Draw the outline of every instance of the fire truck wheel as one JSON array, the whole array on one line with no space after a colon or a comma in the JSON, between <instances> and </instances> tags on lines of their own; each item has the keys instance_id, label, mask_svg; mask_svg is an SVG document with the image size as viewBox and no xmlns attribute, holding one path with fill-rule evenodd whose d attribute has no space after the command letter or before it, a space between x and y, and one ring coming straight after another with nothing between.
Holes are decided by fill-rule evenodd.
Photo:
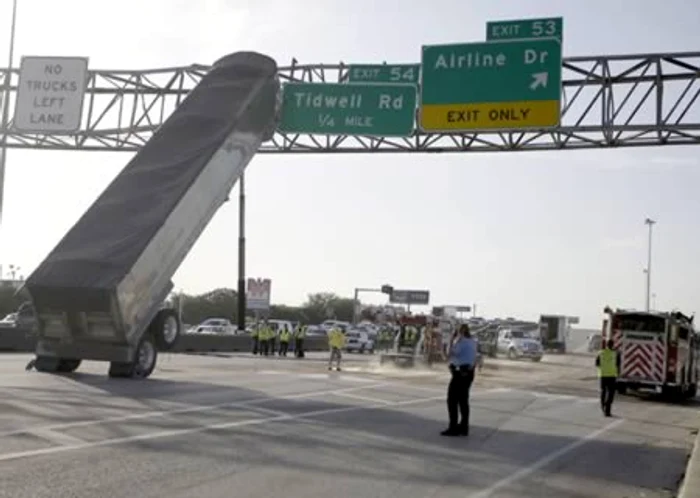
<instances>
[{"instance_id":1,"label":"fire truck wheel","mask_svg":"<svg viewBox=\"0 0 700 498\"><path fill-rule=\"evenodd\" d=\"M697 394L697 385L695 384L691 384L688 391L688 398L691 399L695 398Z\"/></svg>"},{"instance_id":2,"label":"fire truck wheel","mask_svg":"<svg viewBox=\"0 0 700 498\"><path fill-rule=\"evenodd\" d=\"M623 383L618 383L616 387L617 388L617 392L621 395L625 395L627 391L627 386Z\"/></svg>"}]
</instances>

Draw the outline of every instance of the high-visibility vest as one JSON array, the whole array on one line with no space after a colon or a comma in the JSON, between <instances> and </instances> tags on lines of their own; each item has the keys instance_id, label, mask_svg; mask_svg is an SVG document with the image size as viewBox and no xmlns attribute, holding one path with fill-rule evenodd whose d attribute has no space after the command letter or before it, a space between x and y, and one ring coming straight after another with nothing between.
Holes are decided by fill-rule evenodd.
<instances>
[{"instance_id":1,"label":"high-visibility vest","mask_svg":"<svg viewBox=\"0 0 700 498\"><path fill-rule=\"evenodd\" d=\"M305 336L306 331L306 327L304 326L300 326L296 329L295 336L298 338L303 339Z\"/></svg>"},{"instance_id":2,"label":"high-visibility vest","mask_svg":"<svg viewBox=\"0 0 700 498\"><path fill-rule=\"evenodd\" d=\"M290 337L290 333L286 330L285 330L281 332L280 337L280 342L288 342Z\"/></svg>"},{"instance_id":3,"label":"high-visibility vest","mask_svg":"<svg viewBox=\"0 0 700 498\"><path fill-rule=\"evenodd\" d=\"M341 331L337 329L333 329L329 334L329 343L332 347L340 349L344 346L344 336Z\"/></svg>"},{"instance_id":4,"label":"high-visibility vest","mask_svg":"<svg viewBox=\"0 0 700 498\"><path fill-rule=\"evenodd\" d=\"M251 337L255 339L256 338L258 338L259 333L257 328L254 328L251 333Z\"/></svg>"},{"instance_id":5,"label":"high-visibility vest","mask_svg":"<svg viewBox=\"0 0 700 498\"><path fill-rule=\"evenodd\" d=\"M611 349L606 348L599 352L599 367L598 369L600 377L618 377L617 358L617 352Z\"/></svg>"}]
</instances>

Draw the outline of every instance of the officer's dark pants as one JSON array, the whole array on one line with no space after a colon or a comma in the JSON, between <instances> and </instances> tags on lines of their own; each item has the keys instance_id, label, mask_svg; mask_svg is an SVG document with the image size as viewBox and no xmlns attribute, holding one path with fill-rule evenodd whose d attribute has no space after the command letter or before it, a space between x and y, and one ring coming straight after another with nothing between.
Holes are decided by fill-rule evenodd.
<instances>
[{"instance_id":1,"label":"officer's dark pants","mask_svg":"<svg viewBox=\"0 0 700 498\"><path fill-rule=\"evenodd\" d=\"M616 377L600 377L601 401L601 407L605 414L609 416L611 413L611 409L614 399L615 392L616 388Z\"/></svg>"},{"instance_id":2,"label":"officer's dark pants","mask_svg":"<svg viewBox=\"0 0 700 498\"><path fill-rule=\"evenodd\" d=\"M300 358L304 357L304 347L303 349L304 343L304 339L299 338L301 339L296 339L295 345L296 355L296 356Z\"/></svg>"},{"instance_id":3,"label":"officer's dark pants","mask_svg":"<svg viewBox=\"0 0 700 498\"><path fill-rule=\"evenodd\" d=\"M469 424L470 409L469 402L470 389L474 379L474 370L470 368L461 370L451 369L452 377L448 387L447 400L449 420L449 430L468 430ZM460 424L458 416L461 411L461 422Z\"/></svg>"},{"instance_id":4,"label":"officer's dark pants","mask_svg":"<svg viewBox=\"0 0 700 498\"><path fill-rule=\"evenodd\" d=\"M288 342L286 341L280 341L280 345L279 354L281 356L285 356L287 355L288 347Z\"/></svg>"},{"instance_id":5,"label":"officer's dark pants","mask_svg":"<svg viewBox=\"0 0 700 498\"><path fill-rule=\"evenodd\" d=\"M259 345L259 341L257 337L255 337L251 339L253 344L252 349L252 354L256 355L258 353Z\"/></svg>"},{"instance_id":6,"label":"officer's dark pants","mask_svg":"<svg viewBox=\"0 0 700 498\"><path fill-rule=\"evenodd\" d=\"M261 342L260 340L261 354L262 355L263 355L267 356L269 352L269 344L268 340L262 340Z\"/></svg>"},{"instance_id":7,"label":"officer's dark pants","mask_svg":"<svg viewBox=\"0 0 700 498\"><path fill-rule=\"evenodd\" d=\"M273 337L269 342L270 353L273 355L275 354L276 341L277 340Z\"/></svg>"}]
</instances>

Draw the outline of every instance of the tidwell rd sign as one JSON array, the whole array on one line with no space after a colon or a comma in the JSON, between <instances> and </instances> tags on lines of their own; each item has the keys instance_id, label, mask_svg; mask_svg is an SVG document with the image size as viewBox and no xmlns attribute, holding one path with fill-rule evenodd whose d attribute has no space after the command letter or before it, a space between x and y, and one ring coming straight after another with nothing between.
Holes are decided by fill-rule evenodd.
<instances>
[{"instance_id":1,"label":"tidwell rd sign","mask_svg":"<svg viewBox=\"0 0 700 498\"><path fill-rule=\"evenodd\" d=\"M529 39L432 46L423 46L422 65L421 104L419 124L425 132L451 132L463 130L490 130L539 129L559 126L560 120L560 105L562 70L562 58L561 43L555 38Z\"/></svg>"},{"instance_id":2,"label":"tidwell rd sign","mask_svg":"<svg viewBox=\"0 0 700 498\"><path fill-rule=\"evenodd\" d=\"M513 39L548 38L555 38L562 42L563 34L563 17L556 18L529 19L521 20L495 21L487 22L487 28L486 41Z\"/></svg>"},{"instance_id":3,"label":"tidwell rd sign","mask_svg":"<svg viewBox=\"0 0 700 498\"><path fill-rule=\"evenodd\" d=\"M311 83L287 83L283 88L282 115L279 130L283 132L331 135L396 136L409 136L413 134L415 122L415 113L417 97L415 85L379 84Z\"/></svg>"}]
</instances>

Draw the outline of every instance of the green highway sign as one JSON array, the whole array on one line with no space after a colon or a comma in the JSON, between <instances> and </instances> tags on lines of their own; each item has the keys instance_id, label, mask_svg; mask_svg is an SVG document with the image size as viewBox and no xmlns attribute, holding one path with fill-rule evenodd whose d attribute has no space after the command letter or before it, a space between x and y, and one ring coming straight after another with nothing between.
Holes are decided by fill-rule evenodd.
<instances>
[{"instance_id":1,"label":"green highway sign","mask_svg":"<svg viewBox=\"0 0 700 498\"><path fill-rule=\"evenodd\" d=\"M555 127L560 123L560 105L562 70L562 54L559 40L552 38L536 38L528 40L515 40L431 46L424 46L422 54L421 105L419 122L421 129L427 132L452 132L460 130L500 130Z\"/></svg>"},{"instance_id":2,"label":"green highway sign","mask_svg":"<svg viewBox=\"0 0 700 498\"><path fill-rule=\"evenodd\" d=\"M520 20L498 21L488 22L486 40L491 41L513 39L548 38L557 38L561 43L563 36L563 17L556 18L530 19Z\"/></svg>"},{"instance_id":3,"label":"green highway sign","mask_svg":"<svg viewBox=\"0 0 700 498\"><path fill-rule=\"evenodd\" d=\"M279 129L281 132L332 135L395 136L411 136L414 130L417 97L415 85L375 84L313 83L288 83L283 86L282 113Z\"/></svg>"},{"instance_id":4,"label":"green highway sign","mask_svg":"<svg viewBox=\"0 0 700 498\"><path fill-rule=\"evenodd\" d=\"M348 68L348 81L352 83L392 83L417 84L419 80L420 68L420 64L404 64L398 65L376 64L366 64L364 65L350 65Z\"/></svg>"}]
</instances>

